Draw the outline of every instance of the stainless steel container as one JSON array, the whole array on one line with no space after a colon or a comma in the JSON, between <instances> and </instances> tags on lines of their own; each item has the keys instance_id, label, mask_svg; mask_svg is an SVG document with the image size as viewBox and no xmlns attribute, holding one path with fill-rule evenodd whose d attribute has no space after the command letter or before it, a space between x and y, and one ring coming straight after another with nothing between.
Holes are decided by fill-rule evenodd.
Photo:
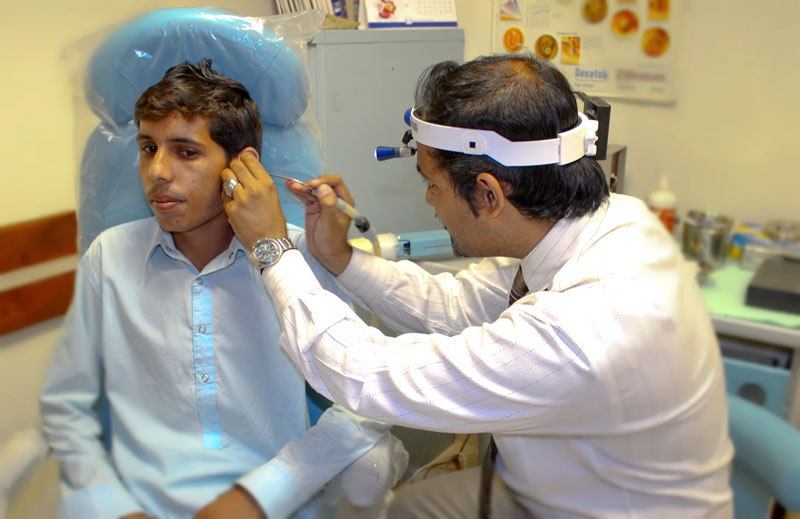
<instances>
[{"instance_id":1,"label":"stainless steel container","mask_svg":"<svg viewBox=\"0 0 800 519\"><path fill-rule=\"evenodd\" d=\"M690 211L684 220L682 238L682 250L687 257L696 260L700 265L702 271L708 272L722 266L725 262L728 254L730 235L733 222L731 218L702 211Z\"/></svg>"},{"instance_id":2,"label":"stainless steel container","mask_svg":"<svg viewBox=\"0 0 800 519\"><path fill-rule=\"evenodd\" d=\"M800 221L784 220L773 220L765 223L762 230L771 237L770 238L780 243L791 243L800 241Z\"/></svg>"}]
</instances>

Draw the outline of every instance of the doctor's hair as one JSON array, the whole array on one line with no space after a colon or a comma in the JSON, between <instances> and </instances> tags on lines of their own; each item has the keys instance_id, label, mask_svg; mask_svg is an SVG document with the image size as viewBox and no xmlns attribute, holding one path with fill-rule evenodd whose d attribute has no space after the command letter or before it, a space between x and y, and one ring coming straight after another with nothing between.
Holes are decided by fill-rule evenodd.
<instances>
[{"instance_id":1,"label":"doctor's hair","mask_svg":"<svg viewBox=\"0 0 800 519\"><path fill-rule=\"evenodd\" d=\"M424 121L449 126L494 131L512 141L552 139L559 133L575 127L580 123L576 101L568 81L554 66L532 54L484 56L461 65L451 61L436 64L424 72L417 85L415 97L416 113ZM505 166L486 155L472 155L436 149L430 149L435 163L449 173L450 181L459 195L467 201L473 213L478 216L476 176L482 172L489 172L503 185L508 199L525 216L549 221L580 216L594 211L609 197L609 190L601 167L594 158L584 157L567 165Z\"/></svg>"},{"instance_id":2,"label":"doctor's hair","mask_svg":"<svg viewBox=\"0 0 800 519\"><path fill-rule=\"evenodd\" d=\"M263 124L257 104L242 84L210 68L213 60L205 58L196 65L187 62L174 66L168 70L160 81L146 90L135 104L134 118L137 126L141 120L158 121L177 112L187 120L192 120L198 117L208 118L210 138L223 148L228 162L246 147L251 146L261 153Z\"/></svg>"}]
</instances>

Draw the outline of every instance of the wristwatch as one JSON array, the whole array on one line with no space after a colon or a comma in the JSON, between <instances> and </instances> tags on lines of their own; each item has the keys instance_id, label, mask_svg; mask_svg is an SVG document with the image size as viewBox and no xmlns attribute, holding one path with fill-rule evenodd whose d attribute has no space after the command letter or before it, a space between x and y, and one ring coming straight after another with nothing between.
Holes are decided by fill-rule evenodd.
<instances>
[{"instance_id":1,"label":"wristwatch","mask_svg":"<svg viewBox=\"0 0 800 519\"><path fill-rule=\"evenodd\" d=\"M275 239L269 238L262 239L256 242L253 246L250 253L250 258L254 265L260 270L273 265L278 262L284 252L291 249L297 249L288 236Z\"/></svg>"}]
</instances>

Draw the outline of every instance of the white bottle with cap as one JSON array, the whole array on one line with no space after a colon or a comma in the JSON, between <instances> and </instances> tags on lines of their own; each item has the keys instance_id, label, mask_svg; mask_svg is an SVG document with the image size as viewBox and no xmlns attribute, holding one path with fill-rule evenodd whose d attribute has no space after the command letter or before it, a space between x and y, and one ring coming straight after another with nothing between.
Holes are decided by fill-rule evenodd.
<instances>
[{"instance_id":1,"label":"white bottle with cap","mask_svg":"<svg viewBox=\"0 0 800 519\"><path fill-rule=\"evenodd\" d=\"M676 195L670 190L666 174L661 176L658 189L650 192L647 197L647 205L656 215L666 227L670 233L674 233L677 200Z\"/></svg>"}]
</instances>

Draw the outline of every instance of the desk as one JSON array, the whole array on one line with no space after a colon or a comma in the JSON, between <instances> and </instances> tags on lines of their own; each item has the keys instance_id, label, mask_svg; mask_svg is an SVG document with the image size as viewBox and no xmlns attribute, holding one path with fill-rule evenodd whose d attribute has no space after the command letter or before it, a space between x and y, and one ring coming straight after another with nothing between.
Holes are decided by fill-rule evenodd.
<instances>
[{"instance_id":1,"label":"desk","mask_svg":"<svg viewBox=\"0 0 800 519\"><path fill-rule=\"evenodd\" d=\"M800 315L752 307L744 304L746 289L754 272L740 267L730 260L725 266L715 271L700 282L714 327L722 343L726 342L757 350L762 347L767 355L771 355L775 358L780 358L783 354L790 370L790 378L786 397L788 422L800 429L800 350Z\"/></svg>"}]
</instances>

